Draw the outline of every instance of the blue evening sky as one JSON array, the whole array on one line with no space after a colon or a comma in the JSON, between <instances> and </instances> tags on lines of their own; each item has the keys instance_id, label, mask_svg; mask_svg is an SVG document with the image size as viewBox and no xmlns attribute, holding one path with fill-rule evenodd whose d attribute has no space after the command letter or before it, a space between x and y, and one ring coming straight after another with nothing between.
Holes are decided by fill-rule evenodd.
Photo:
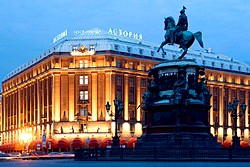
<instances>
[{"instance_id":1,"label":"blue evening sky","mask_svg":"<svg viewBox=\"0 0 250 167\"><path fill-rule=\"evenodd\" d=\"M6 75L15 69L47 51L51 45L54 37L58 34L66 29L70 32L77 30L87 30L96 27L103 29L116 28L143 34L143 40L158 44L162 43L164 34L163 26L164 17L173 16L178 21L179 12L184 4L187 9L186 13L189 21L189 30L192 32L201 31L203 34L203 40L206 48L211 48L214 53L221 53L233 58L249 64L250 34L250 0L151 0L1 0L0 5L0 53L1 57L0 66L0 80L2 81ZM195 50L200 49L196 41L190 49Z\"/></svg>"}]
</instances>

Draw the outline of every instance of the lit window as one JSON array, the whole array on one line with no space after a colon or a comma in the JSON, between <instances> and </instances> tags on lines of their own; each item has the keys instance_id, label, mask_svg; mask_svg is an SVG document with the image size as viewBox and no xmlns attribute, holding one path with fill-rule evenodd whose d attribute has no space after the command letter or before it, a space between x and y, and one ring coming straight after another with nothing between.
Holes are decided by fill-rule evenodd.
<instances>
[{"instance_id":1,"label":"lit window","mask_svg":"<svg viewBox=\"0 0 250 167\"><path fill-rule=\"evenodd\" d=\"M129 68L132 69L133 69L133 62L129 62Z\"/></svg>"},{"instance_id":2,"label":"lit window","mask_svg":"<svg viewBox=\"0 0 250 167\"><path fill-rule=\"evenodd\" d=\"M84 76L80 76L79 79L79 84L88 84L88 76L86 75Z\"/></svg>"},{"instance_id":3,"label":"lit window","mask_svg":"<svg viewBox=\"0 0 250 167\"><path fill-rule=\"evenodd\" d=\"M84 68L88 68L88 60L84 60Z\"/></svg>"},{"instance_id":4,"label":"lit window","mask_svg":"<svg viewBox=\"0 0 250 167\"><path fill-rule=\"evenodd\" d=\"M78 46L77 45L73 45L72 48L73 53L74 52L78 51Z\"/></svg>"},{"instance_id":5,"label":"lit window","mask_svg":"<svg viewBox=\"0 0 250 167\"><path fill-rule=\"evenodd\" d=\"M84 79L83 81L84 76L80 76L79 79L79 84L84 84Z\"/></svg>"},{"instance_id":6,"label":"lit window","mask_svg":"<svg viewBox=\"0 0 250 167\"><path fill-rule=\"evenodd\" d=\"M144 71L145 71L146 67L145 69L145 64L142 63L141 66L141 70Z\"/></svg>"},{"instance_id":7,"label":"lit window","mask_svg":"<svg viewBox=\"0 0 250 167\"><path fill-rule=\"evenodd\" d=\"M88 108L86 107L81 107L80 110L80 116L88 116Z\"/></svg>"},{"instance_id":8,"label":"lit window","mask_svg":"<svg viewBox=\"0 0 250 167\"><path fill-rule=\"evenodd\" d=\"M80 91L80 100L88 100L88 91Z\"/></svg>"},{"instance_id":9,"label":"lit window","mask_svg":"<svg viewBox=\"0 0 250 167\"><path fill-rule=\"evenodd\" d=\"M84 76L84 84L88 84L88 76Z\"/></svg>"},{"instance_id":10,"label":"lit window","mask_svg":"<svg viewBox=\"0 0 250 167\"><path fill-rule=\"evenodd\" d=\"M95 51L95 45L90 45L89 51Z\"/></svg>"},{"instance_id":11,"label":"lit window","mask_svg":"<svg viewBox=\"0 0 250 167\"><path fill-rule=\"evenodd\" d=\"M83 68L83 61L81 59L79 62L79 68Z\"/></svg>"}]
</instances>

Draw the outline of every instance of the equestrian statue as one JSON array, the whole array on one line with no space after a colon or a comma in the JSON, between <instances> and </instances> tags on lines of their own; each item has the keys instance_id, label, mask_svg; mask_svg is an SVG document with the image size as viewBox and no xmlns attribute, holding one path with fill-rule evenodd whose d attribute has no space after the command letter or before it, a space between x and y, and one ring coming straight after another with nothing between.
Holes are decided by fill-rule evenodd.
<instances>
[{"instance_id":1,"label":"equestrian statue","mask_svg":"<svg viewBox=\"0 0 250 167\"><path fill-rule=\"evenodd\" d=\"M187 17L185 13L186 8L183 5L183 9L180 12L179 20L176 26L175 21L173 17L172 16L166 17L164 23L165 25L164 30L166 30L165 36L164 37L165 39L161 44L157 51L158 53L160 50L161 49L165 55L166 53L163 48L166 44L172 45L175 44L179 44L179 47L183 49L183 53L182 54L178 59L182 59L186 54L188 50L188 49L193 43L195 38L203 49L202 33L199 31L193 34L192 32L188 31L188 22Z\"/></svg>"}]
</instances>

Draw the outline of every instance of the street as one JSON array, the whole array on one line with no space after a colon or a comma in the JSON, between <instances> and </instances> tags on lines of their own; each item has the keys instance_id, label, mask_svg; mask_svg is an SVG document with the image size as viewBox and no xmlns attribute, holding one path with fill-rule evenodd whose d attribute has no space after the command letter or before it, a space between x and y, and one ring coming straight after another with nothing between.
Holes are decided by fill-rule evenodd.
<instances>
[{"instance_id":1,"label":"street","mask_svg":"<svg viewBox=\"0 0 250 167\"><path fill-rule=\"evenodd\" d=\"M192 167L205 167L216 166L225 167L223 166L230 167L239 167L248 166L250 162L157 162L149 161L143 162L115 161L101 161L95 162L97 161L75 161L71 159L63 159L61 160L9 160L1 161L1 163L0 161L1 167L8 167L12 166L25 167L55 167L59 166L60 167L72 167L72 165L75 167L81 167L85 166L92 167L118 167L116 166L123 167L133 166L140 167Z\"/></svg>"}]
</instances>

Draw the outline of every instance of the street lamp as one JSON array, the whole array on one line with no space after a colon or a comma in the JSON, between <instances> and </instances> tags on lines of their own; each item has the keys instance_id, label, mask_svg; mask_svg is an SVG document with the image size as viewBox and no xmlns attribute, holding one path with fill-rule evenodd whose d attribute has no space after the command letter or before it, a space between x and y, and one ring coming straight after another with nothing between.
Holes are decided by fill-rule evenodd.
<instances>
[{"instance_id":1,"label":"street lamp","mask_svg":"<svg viewBox=\"0 0 250 167\"><path fill-rule=\"evenodd\" d=\"M234 148L239 148L240 146L240 137L238 137L237 132L237 119L238 117L242 117L244 114L246 110L247 105L243 102L240 106L240 111L241 112L237 113L237 109L239 101L236 97L233 102L234 103L230 102L229 101L228 107L227 105L229 113L231 113L231 115L230 115L233 119L233 126L234 136L232 137L233 145Z\"/></svg>"},{"instance_id":2,"label":"street lamp","mask_svg":"<svg viewBox=\"0 0 250 167\"><path fill-rule=\"evenodd\" d=\"M119 100L116 97L113 101L115 106L115 113L112 113L112 111L110 111L110 106L111 106L108 101L107 104L105 106L108 113L112 118L114 115L115 123L115 136L113 138L113 147L119 147L119 143L118 130L118 117L119 117L121 112L123 109L123 102Z\"/></svg>"}]
</instances>

